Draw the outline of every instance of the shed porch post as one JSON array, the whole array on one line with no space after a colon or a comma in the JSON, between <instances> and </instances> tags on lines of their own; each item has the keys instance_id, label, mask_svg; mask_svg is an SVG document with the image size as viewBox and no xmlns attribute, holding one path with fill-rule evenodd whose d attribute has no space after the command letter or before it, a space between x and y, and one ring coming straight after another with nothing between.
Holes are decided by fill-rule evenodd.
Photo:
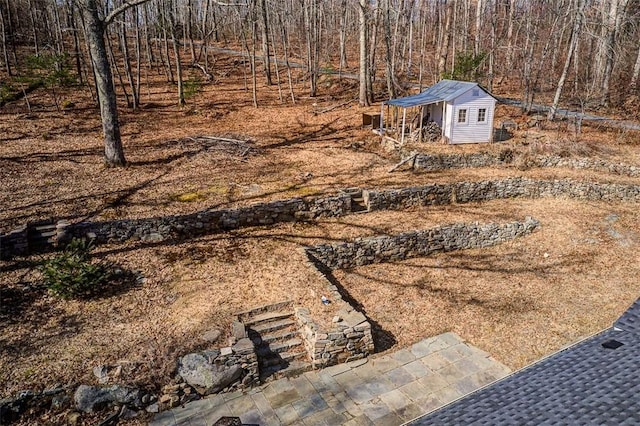
<instances>
[{"instance_id":1,"label":"shed porch post","mask_svg":"<svg viewBox=\"0 0 640 426\"><path fill-rule=\"evenodd\" d=\"M406 114L407 107L406 109L406 106L403 110L402 125L401 130L402 134L401 139L401 145L404 145L405 133Z\"/></svg>"}]
</instances>

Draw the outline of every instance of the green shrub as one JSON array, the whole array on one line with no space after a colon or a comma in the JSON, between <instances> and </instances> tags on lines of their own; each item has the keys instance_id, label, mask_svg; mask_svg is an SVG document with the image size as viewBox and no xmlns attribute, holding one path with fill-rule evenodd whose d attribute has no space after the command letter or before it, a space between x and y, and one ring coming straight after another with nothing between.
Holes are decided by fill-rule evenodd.
<instances>
[{"instance_id":1,"label":"green shrub","mask_svg":"<svg viewBox=\"0 0 640 426\"><path fill-rule=\"evenodd\" d=\"M64 299L79 298L86 298L98 294L107 283L114 277L109 266L100 262L92 262L91 250L94 248L92 242L82 239L73 239L66 247L63 252L42 263L40 269L44 277L45 284L51 293Z\"/></svg>"}]
</instances>

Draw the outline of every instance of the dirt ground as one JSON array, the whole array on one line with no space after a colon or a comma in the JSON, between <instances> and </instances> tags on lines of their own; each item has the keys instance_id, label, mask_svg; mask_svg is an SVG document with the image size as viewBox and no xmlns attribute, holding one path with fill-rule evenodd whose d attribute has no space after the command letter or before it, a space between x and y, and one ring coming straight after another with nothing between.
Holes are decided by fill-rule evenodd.
<instances>
[{"instance_id":1,"label":"dirt ground","mask_svg":"<svg viewBox=\"0 0 640 426\"><path fill-rule=\"evenodd\" d=\"M335 276L377 324L393 349L450 329L512 368L518 368L607 327L640 295L637 273L640 220L636 205L596 203L561 200L512 200L349 216L310 223L292 223L212 235L181 243L105 245L96 250L97 257L142 273L145 282L90 301L61 301L46 293L36 267L42 256L0 262L0 397L28 388L41 389L57 384L95 383L91 370L93 366L127 361L132 367L121 381L157 389L172 378L176 357L205 346L200 334L215 327L227 333L233 312L290 298L322 318L323 308L319 300L323 290L304 266L300 248L308 244L419 229L460 221L505 222L533 216L543 224L534 234L496 247L458 252L335 272ZM296 104L279 100L277 86L258 87L259 108L254 108L242 77L242 67L233 58L220 58L216 65L223 71L182 109L174 106L175 88L160 80L144 88L142 109L135 112L122 109L123 139L129 167L111 170L102 165L99 116L88 94L68 91L57 95L76 104L72 109L57 112L47 91L31 94L32 114L21 101L5 106L0 115L0 233L37 219L104 220L190 213L205 209L249 204L260 201L335 192L346 187L381 188L516 176L638 183L635 179L610 174L563 169L482 168L418 174L404 169L387 172L399 159L381 149L372 131L360 127L362 111L376 112L378 107L362 109L349 96L356 93L354 81L322 77L319 98L298 97ZM436 153L512 149L519 152L581 154L640 166L638 134L588 127L579 138L558 124L553 128L520 131L510 140L499 144L457 147L427 144L420 149ZM250 140L257 150L247 157L210 149L189 139L200 135L224 135ZM515 110L501 106L499 115L523 121ZM303 83L296 83L297 94L304 93Z\"/></svg>"}]
</instances>

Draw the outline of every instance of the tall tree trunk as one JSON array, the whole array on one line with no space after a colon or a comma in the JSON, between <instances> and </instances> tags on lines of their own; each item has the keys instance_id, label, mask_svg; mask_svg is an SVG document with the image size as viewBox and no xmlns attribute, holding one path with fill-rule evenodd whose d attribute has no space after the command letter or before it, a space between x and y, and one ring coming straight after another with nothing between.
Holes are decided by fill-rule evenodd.
<instances>
[{"instance_id":1,"label":"tall tree trunk","mask_svg":"<svg viewBox=\"0 0 640 426\"><path fill-rule=\"evenodd\" d=\"M483 0L477 0L476 9L475 34L474 32L474 55L477 56L480 52L481 31L483 12L483 6L484 8Z\"/></svg>"},{"instance_id":2,"label":"tall tree trunk","mask_svg":"<svg viewBox=\"0 0 640 426\"><path fill-rule=\"evenodd\" d=\"M390 0L385 0L383 14L383 26L385 45L385 49L386 79L388 95L392 99L396 97L395 74L391 42L391 31L390 8Z\"/></svg>"},{"instance_id":3,"label":"tall tree trunk","mask_svg":"<svg viewBox=\"0 0 640 426\"><path fill-rule=\"evenodd\" d=\"M640 79L640 46L639 44L636 60L634 66L630 83L630 88L632 92L633 92L637 91L638 87L638 83Z\"/></svg>"},{"instance_id":4,"label":"tall tree trunk","mask_svg":"<svg viewBox=\"0 0 640 426\"><path fill-rule=\"evenodd\" d=\"M440 52L437 71L440 79L444 73L445 73L450 44L451 32L451 24L453 12L453 7L454 3L453 0L445 0L446 4L446 8L445 13L446 14L442 37L442 42L440 48Z\"/></svg>"},{"instance_id":5,"label":"tall tree trunk","mask_svg":"<svg viewBox=\"0 0 640 426\"><path fill-rule=\"evenodd\" d=\"M4 22L5 18L4 17L4 13L2 5L0 3L0 29L2 33L2 40L3 56L5 68L7 72L8 76L12 76L12 72L8 49L7 46L8 45L7 40L8 37Z\"/></svg>"},{"instance_id":6,"label":"tall tree trunk","mask_svg":"<svg viewBox=\"0 0 640 426\"><path fill-rule=\"evenodd\" d=\"M180 53L176 30L177 26L175 20L174 13L170 10L168 14L171 32L173 50L176 63L176 74L178 90L178 106L182 107L185 105L184 88L183 80L182 69L180 58ZM171 6L173 6L173 1L171 1Z\"/></svg>"},{"instance_id":7,"label":"tall tree trunk","mask_svg":"<svg viewBox=\"0 0 640 426\"><path fill-rule=\"evenodd\" d=\"M121 29L120 40L122 52L125 71L131 92L132 92L132 101L130 105L134 110L138 108L139 104L139 97L137 92L131 65L128 42L126 31L126 14L123 15L123 20L121 24Z\"/></svg>"},{"instance_id":8,"label":"tall tree trunk","mask_svg":"<svg viewBox=\"0 0 640 426\"><path fill-rule=\"evenodd\" d=\"M494 9L491 18L490 43L489 59L488 70L488 81L487 83L488 89L491 93L493 90L493 86L495 70L494 67L495 62L496 38L496 30L498 10L498 5L497 0L494 0Z\"/></svg>"},{"instance_id":9,"label":"tall tree trunk","mask_svg":"<svg viewBox=\"0 0 640 426\"><path fill-rule=\"evenodd\" d=\"M260 9L261 24L262 49L264 69L266 77L267 84L272 86L271 63L270 41L269 32L269 25L268 13L266 4L266 0L258 0L260 1L259 5Z\"/></svg>"},{"instance_id":10,"label":"tall tree trunk","mask_svg":"<svg viewBox=\"0 0 640 426\"><path fill-rule=\"evenodd\" d=\"M124 166L126 162L122 145L115 94L112 75L108 60L104 37L104 23L100 20L96 0L85 0L84 16L91 59L93 67L102 121L105 146L105 162L107 166Z\"/></svg>"},{"instance_id":11,"label":"tall tree trunk","mask_svg":"<svg viewBox=\"0 0 640 426\"><path fill-rule=\"evenodd\" d=\"M508 13L507 32L507 43L506 62L505 75L512 71L514 55L513 51L515 43L514 38L514 21L515 9L517 5L516 0L509 0L508 5L509 9Z\"/></svg>"},{"instance_id":12,"label":"tall tree trunk","mask_svg":"<svg viewBox=\"0 0 640 426\"><path fill-rule=\"evenodd\" d=\"M557 112L559 101L567 76L580 33L582 22L582 17L584 6L584 0L576 0L574 22L570 42L568 49L564 67L562 73L558 82L553 102L548 114L548 119L553 120Z\"/></svg>"},{"instance_id":13,"label":"tall tree trunk","mask_svg":"<svg viewBox=\"0 0 640 426\"><path fill-rule=\"evenodd\" d=\"M626 11L627 0L612 0L611 7L609 12L608 27L608 34L606 42L606 57L601 86L602 92L602 99L603 105L608 106L610 99L610 83L613 71L615 58L615 49L619 30Z\"/></svg>"},{"instance_id":14,"label":"tall tree trunk","mask_svg":"<svg viewBox=\"0 0 640 426\"><path fill-rule=\"evenodd\" d=\"M343 69L348 68L347 52L346 48L347 28L347 0L341 0L340 13L339 38L339 45L340 67L340 73Z\"/></svg>"},{"instance_id":15,"label":"tall tree trunk","mask_svg":"<svg viewBox=\"0 0 640 426\"><path fill-rule=\"evenodd\" d=\"M37 9L31 0L28 1L29 14L31 21L32 28L34 40L35 55L39 57L39 42L38 29L38 25L36 25L37 19L36 15Z\"/></svg>"},{"instance_id":16,"label":"tall tree trunk","mask_svg":"<svg viewBox=\"0 0 640 426\"><path fill-rule=\"evenodd\" d=\"M368 0L360 0L358 8L359 18L359 44L360 48L359 71L359 102L361 106L370 106L367 90L368 70L369 70L368 57L367 34L367 16Z\"/></svg>"}]
</instances>

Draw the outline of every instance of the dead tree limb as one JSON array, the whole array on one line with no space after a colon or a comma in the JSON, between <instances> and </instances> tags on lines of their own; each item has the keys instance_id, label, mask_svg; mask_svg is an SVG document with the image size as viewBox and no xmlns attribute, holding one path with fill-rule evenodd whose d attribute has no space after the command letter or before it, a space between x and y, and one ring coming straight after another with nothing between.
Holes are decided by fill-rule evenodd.
<instances>
[{"instance_id":1,"label":"dead tree limb","mask_svg":"<svg viewBox=\"0 0 640 426\"><path fill-rule=\"evenodd\" d=\"M417 154L414 154L407 157L394 166L390 169L389 168L388 173L394 172L396 170L401 166L404 164L409 162L410 161L415 161Z\"/></svg>"},{"instance_id":2,"label":"dead tree limb","mask_svg":"<svg viewBox=\"0 0 640 426\"><path fill-rule=\"evenodd\" d=\"M207 83L208 82L213 80L213 76L207 71L205 67L196 62L195 61L192 65L192 67L199 69L204 75L206 79Z\"/></svg>"}]
</instances>

